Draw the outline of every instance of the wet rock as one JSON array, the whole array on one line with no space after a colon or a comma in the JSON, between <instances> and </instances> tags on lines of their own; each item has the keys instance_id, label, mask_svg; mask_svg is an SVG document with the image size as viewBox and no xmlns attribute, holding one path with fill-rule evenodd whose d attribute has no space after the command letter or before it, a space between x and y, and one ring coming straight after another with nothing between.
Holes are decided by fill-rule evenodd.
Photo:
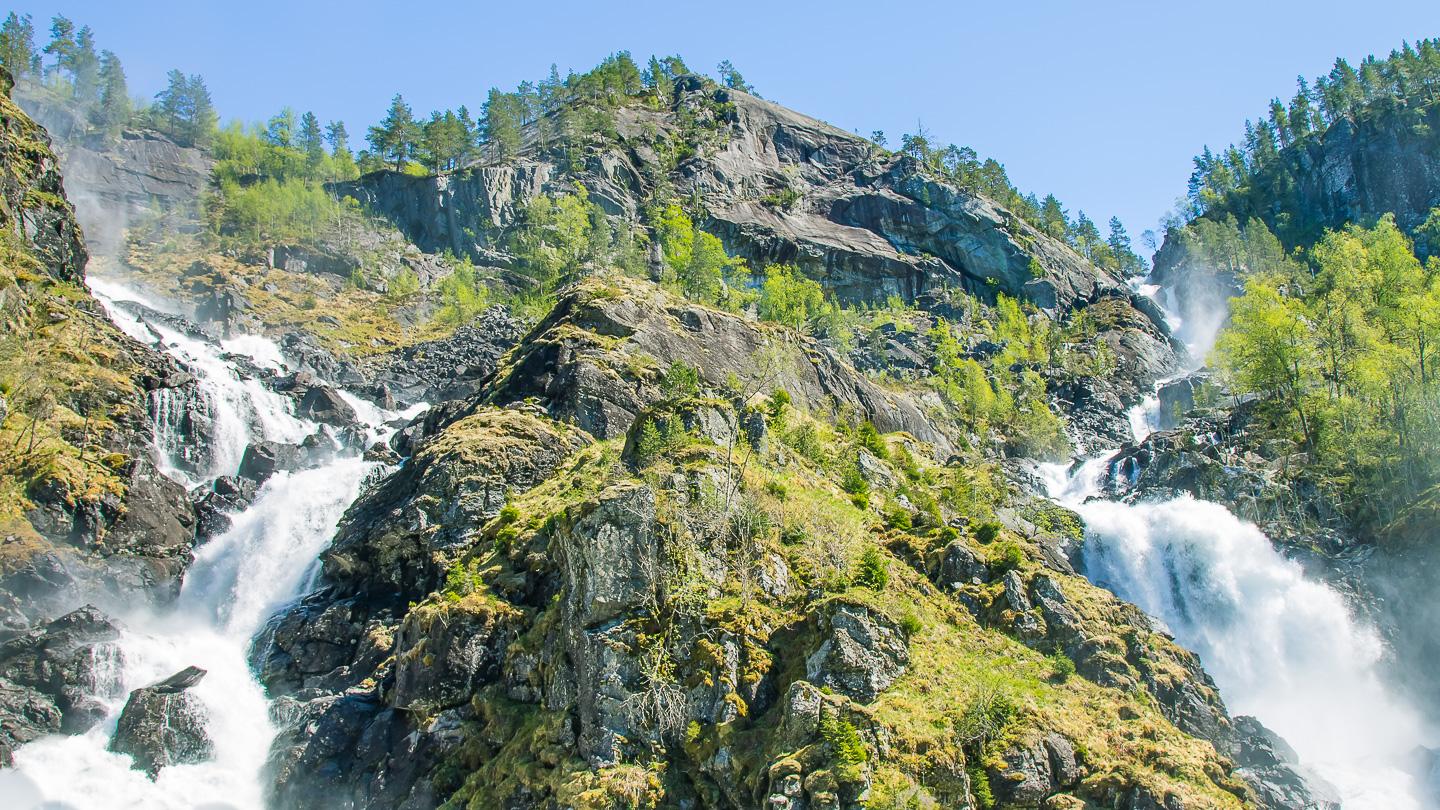
<instances>
[{"instance_id":1,"label":"wet rock","mask_svg":"<svg viewBox=\"0 0 1440 810\"><path fill-rule=\"evenodd\" d=\"M14 748L49 734L61 732L63 718L61 712L52 699L34 688L14 683L0 676L0 768L11 765Z\"/></svg>"},{"instance_id":2,"label":"wet rock","mask_svg":"<svg viewBox=\"0 0 1440 810\"><path fill-rule=\"evenodd\" d=\"M352 424L358 419L354 408L333 389L323 385L311 385L301 399L297 407L297 415L305 419L341 427Z\"/></svg>"},{"instance_id":3,"label":"wet rock","mask_svg":"<svg viewBox=\"0 0 1440 810\"><path fill-rule=\"evenodd\" d=\"M23 715L12 718L18 733L24 734L24 716L50 718L58 713L59 725L54 730L73 734L83 732L104 717L105 709L98 697L108 697L107 691L113 687L113 672L119 667L119 650L114 643L120 632L100 610L87 605L0 645L0 676L14 688L27 690L21 704L30 707ZM48 702L55 712L38 708L41 702Z\"/></svg>"},{"instance_id":4,"label":"wet rock","mask_svg":"<svg viewBox=\"0 0 1440 810\"><path fill-rule=\"evenodd\" d=\"M816 618L823 641L806 659L806 679L812 683L830 688L862 702L872 701L904 672L909 663L909 650L902 631L886 617L860 605L833 603L827 612Z\"/></svg>"},{"instance_id":5,"label":"wet rock","mask_svg":"<svg viewBox=\"0 0 1440 810\"><path fill-rule=\"evenodd\" d=\"M1260 806L1277 810L1300 808L1304 810L1340 810L1341 800L1335 787L1300 764L1297 754L1284 739L1251 716L1238 716L1234 719L1235 759L1238 766L1237 774L1255 790Z\"/></svg>"},{"instance_id":6,"label":"wet rock","mask_svg":"<svg viewBox=\"0 0 1440 810\"><path fill-rule=\"evenodd\" d=\"M109 745L110 750L130 755L136 767L154 778L161 769L170 765L199 763L210 760L214 754L214 745L206 729L207 717L204 707L188 690L204 678L205 670L192 666L165 679L132 692L119 718L115 734Z\"/></svg>"},{"instance_id":7,"label":"wet rock","mask_svg":"<svg viewBox=\"0 0 1440 810\"><path fill-rule=\"evenodd\" d=\"M257 484L262 484L277 472L298 469L301 463L301 450L297 446L275 442L260 440L251 443L245 450L237 473L239 477L251 480Z\"/></svg>"}]
</instances>

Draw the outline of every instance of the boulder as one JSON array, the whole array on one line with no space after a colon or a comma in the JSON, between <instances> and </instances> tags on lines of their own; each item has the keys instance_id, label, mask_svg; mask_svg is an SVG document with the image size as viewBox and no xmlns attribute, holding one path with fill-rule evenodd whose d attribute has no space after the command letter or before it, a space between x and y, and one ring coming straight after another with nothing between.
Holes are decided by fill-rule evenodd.
<instances>
[{"instance_id":1,"label":"boulder","mask_svg":"<svg viewBox=\"0 0 1440 810\"><path fill-rule=\"evenodd\" d=\"M237 475L261 485L277 472L298 469L301 461L301 450L298 446L275 442L260 440L250 444L243 454Z\"/></svg>"},{"instance_id":2,"label":"boulder","mask_svg":"<svg viewBox=\"0 0 1440 810\"><path fill-rule=\"evenodd\" d=\"M156 683L132 691L117 723L116 731L109 744L109 750L131 756L135 767L144 771L153 779L163 767L209 761L214 755L214 745L206 729L207 717L204 707L189 690L205 676L205 670L192 666Z\"/></svg>"},{"instance_id":3,"label":"boulder","mask_svg":"<svg viewBox=\"0 0 1440 810\"><path fill-rule=\"evenodd\" d=\"M821 643L806 659L806 679L816 685L829 687L842 694L863 702L872 701L904 672L909 663L909 651L903 631L888 618L861 605L838 602L831 604L828 611L817 616L816 621Z\"/></svg>"},{"instance_id":4,"label":"boulder","mask_svg":"<svg viewBox=\"0 0 1440 810\"><path fill-rule=\"evenodd\" d=\"M6 681L17 699L0 722L0 740L22 741L27 734L56 732L82 733L105 716L105 708L98 698L107 697L115 685L114 674L118 669L119 651L113 642L120 635L118 630L98 608L87 605L0 645L0 678Z\"/></svg>"},{"instance_id":5,"label":"boulder","mask_svg":"<svg viewBox=\"0 0 1440 810\"><path fill-rule=\"evenodd\" d=\"M936 584L943 588L954 589L963 585L988 582L991 576L989 567L971 547L964 540L953 540L941 551L938 564L934 577Z\"/></svg>"},{"instance_id":6,"label":"boulder","mask_svg":"<svg viewBox=\"0 0 1440 810\"><path fill-rule=\"evenodd\" d=\"M341 427L353 424L357 419L357 415L353 407L347 402L333 389L327 386L317 384L309 387L297 406L297 415L305 419Z\"/></svg>"}]
</instances>

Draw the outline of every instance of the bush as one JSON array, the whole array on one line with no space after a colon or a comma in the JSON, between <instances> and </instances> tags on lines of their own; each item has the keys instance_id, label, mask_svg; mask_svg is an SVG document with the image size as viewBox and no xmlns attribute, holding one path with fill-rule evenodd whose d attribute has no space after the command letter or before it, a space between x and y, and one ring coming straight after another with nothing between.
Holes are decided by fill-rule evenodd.
<instances>
[{"instance_id":1,"label":"bush","mask_svg":"<svg viewBox=\"0 0 1440 810\"><path fill-rule=\"evenodd\" d=\"M973 762L967 764L966 768L971 786L971 791L977 810L994 810L996 804L991 790L988 773L982 765Z\"/></svg>"},{"instance_id":2,"label":"bush","mask_svg":"<svg viewBox=\"0 0 1440 810\"><path fill-rule=\"evenodd\" d=\"M876 547L870 546L863 554L857 566L856 572L852 580L853 584L862 587L877 591L883 590L888 584L890 575L884 557Z\"/></svg>"},{"instance_id":3,"label":"bush","mask_svg":"<svg viewBox=\"0 0 1440 810\"><path fill-rule=\"evenodd\" d=\"M770 397L770 415L772 420L777 420L781 419L792 402L791 395L784 388L775 388Z\"/></svg>"},{"instance_id":4,"label":"bush","mask_svg":"<svg viewBox=\"0 0 1440 810\"><path fill-rule=\"evenodd\" d=\"M906 509L897 503L890 506L886 511L885 517L886 525L890 528L905 531L909 531L913 526L913 521L911 513Z\"/></svg>"},{"instance_id":5,"label":"bush","mask_svg":"<svg viewBox=\"0 0 1440 810\"><path fill-rule=\"evenodd\" d=\"M888 454L885 443L873 423L866 421L858 428L857 437L860 445L878 457L885 458Z\"/></svg>"},{"instance_id":6,"label":"bush","mask_svg":"<svg viewBox=\"0 0 1440 810\"><path fill-rule=\"evenodd\" d=\"M923 629L923 621L913 612L907 612L902 617L900 621L901 628L907 637L912 637L919 634Z\"/></svg>"},{"instance_id":7,"label":"bush","mask_svg":"<svg viewBox=\"0 0 1440 810\"><path fill-rule=\"evenodd\" d=\"M847 493L853 495L868 495L870 489L869 484L857 466L852 465L847 467L842 474L841 487Z\"/></svg>"},{"instance_id":8,"label":"bush","mask_svg":"<svg viewBox=\"0 0 1440 810\"><path fill-rule=\"evenodd\" d=\"M1072 659L1063 652L1058 651L1049 657L1052 677L1056 680L1063 682L1067 681L1076 671L1076 666Z\"/></svg>"},{"instance_id":9,"label":"bush","mask_svg":"<svg viewBox=\"0 0 1440 810\"><path fill-rule=\"evenodd\" d=\"M660 384L661 391L666 398L673 400L679 400L692 398L698 395L700 388L700 379L697 369L677 359L671 365L662 378Z\"/></svg>"},{"instance_id":10,"label":"bush","mask_svg":"<svg viewBox=\"0 0 1440 810\"><path fill-rule=\"evenodd\" d=\"M974 530L974 536L980 542L986 544L993 542L1000 534L1002 527L997 522L991 521L987 521L977 525Z\"/></svg>"},{"instance_id":11,"label":"bush","mask_svg":"<svg viewBox=\"0 0 1440 810\"><path fill-rule=\"evenodd\" d=\"M418 276L408 268L402 268L390 282L387 289L387 296L393 300L402 301L414 296L420 291L420 282Z\"/></svg>"},{"instance_id":12,"label":"bush","mask_svg":"<svg viewBox=\"0 0 1440 810\"><path fill-rule=\"evenodd\" d=\"M1011 541L1007 541L999 545L996 564L1002 573L1020 568L1026 560L1026 554L1018 543Z\"/></svg>"},{"instance_id":13,"label":"bush","mask_svg":"<svg viewBox=\"0 0 1440 810\"><path fill-rule=\"evenodd\" d=\"M854 725L827 712L822 712L819 725L820 734L823 740L832 750L837 766L835 772L838 779L843 782L858 782L864 779L863 767L868 759L868 752Z\"/></svg>"}]
</instances>

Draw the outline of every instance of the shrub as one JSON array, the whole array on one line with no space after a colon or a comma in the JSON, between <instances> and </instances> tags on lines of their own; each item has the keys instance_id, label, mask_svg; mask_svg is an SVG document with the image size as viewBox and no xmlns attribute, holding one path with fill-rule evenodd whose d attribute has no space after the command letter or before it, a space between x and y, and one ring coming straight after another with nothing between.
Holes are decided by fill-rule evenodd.
<instances>
[{"instance_id":1,"label":"shrub","mask_svg":"<svg viewBox=\"0 0 1440 810\"><path fill-rule=\"evenodd\" d=\"M889 506L886 511L885 517L886 525L890 528L905 531L909 531L913 526L913 521L911 513L906 509L897 503Z\"/></svg>"},{"instance_id":2,"label":"shrub","mask_svg":"<svg viewBox=\"0 0 1440 810\"><path fill-rule=\"evenodd\" d=\"M1018 543L1012 541L1008 541L1001 544L998 548L997 565L1002 573L1020 568L1026 560L1026 554Z\"/></svg>"},{"instance_id":3,"label":"shrub","mask_svg":"<svg viewBox=\"0 0 1440 810\"><path fill-rule=\"evenodd\" d=\"M787 408L791 405L792 399L790 394L784 388L775 388L770 397L770 415L773 420L778 420L783 417Z\"/></svg>"},{"instance_id":4,"label":"shrub","mask_svg":"<svg viewBox=\"0 0 1440 810\"><path fill-rule=\"evenodd\" d=\"M823 740L831 749L835 757L837 778L843 782L858 782L864 779L863 767L868 759L868 752L854 725L826 712L821 715L819 726L820 734Z\"/></svg>"},{"instance_id":5,"label":"shrub","mask_svg":"<svg viewBox=\"0 0 1440 810\"><path fill-rule=\"evenodd\" d=\"M403 268L389 283L387 289L387 296L393 300L402 301L414 296L420 291L420 284L418 276L408 268Z\"/></svg>"},{"instance_id":6,"label":"shrub","mask_svg":"<svg viewBox=\"0 0 1440 810\"><path fill-rule=\"evenodd\" d=\"M1058 651L1049 657L1052 677L1056 680L1063 682L1067 681L1076 671L1076 666L1072 659L1067 656L1064 652Z\"/></svg>"},{"instance_id":7,"label":"shrub","mask_svg":"<svg viewBox=\"0 0 1440 810\"><path fill-rule=\"evenodd\" d=\"M700 388L700 379L697 369L677 359L671 365L662 378L660 385L661 390L665 397L672 400L678 400L692 398L698 395Z\"/></svg>"},{"instance_id":8,"label":"shrub","mask_svg":"<svg viewBox=\"0 0 1440 810\"><path fill-rule=\"evenodd\" d=\"M873 423L866 421L858 429L857 437L860 445L882 459L887 456L888 452L883 440Z\"/></svg>"},{"instance_id":9,"label":"shrub","mask_svg":"<svg viewBox=\"0 0 1440 810\"><path fill-rule=\"evenodd\" d=\"M841 486L844 491L852 495L869 495L869 484L857 466L847 466L842 475Z\"/></svg>"},{"instance_id":10,"label":"shrub","mask_svg":"<svg viewBox=\"0 0 1440 810\"><path fill-rule=\"evenodd\" d=\"M987 521L977 525L974 530L974 536L979 542L987 544L993 542L1000 534L1002 527L997 522L991 521Z\"/></svg>"},{"instance_id":11,"label":"shrub","mask_svg":"<svg viewBox=\"0 0 1440 810\"><path fill-rule=\"evenodd\" d=\"M923 622L913 611L904 613L900 621L901 628L907 637L912 637L919 634L923 629Z\"/></svg>"},{"instance_id":12,"label":"shrub","mask_svg":"<svg viewBox=\"0 0 1440 810\"><path fill-rule=\"evenodd\" d=\"M995 810L995 800L991 790L988 773L982 765L973 762L966 765L971 787L971 791L977 810Z\"/></svg>"},{"instance_id":13,"label":"shrub","mask_svg":"<svg viewBox=\"0 0 1440 810\"><path fill-rule=\"evenodd\" d=\"M876 591L883 590L888 584L890 575L884 557L876 547L870 546L863 554L857 566L856 572L852 580L854 585L869 588Z\"/></svg>"}]
</instances>

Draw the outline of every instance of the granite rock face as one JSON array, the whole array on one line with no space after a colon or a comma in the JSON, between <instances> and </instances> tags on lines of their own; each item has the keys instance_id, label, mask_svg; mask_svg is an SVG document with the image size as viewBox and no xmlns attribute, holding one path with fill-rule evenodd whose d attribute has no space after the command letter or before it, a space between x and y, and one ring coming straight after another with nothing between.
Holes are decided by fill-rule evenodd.
<instances>
[{"instance_id":1,"label":"granite rock face","mask_svg":"<svg viewBox=\"0 0 1440 810\"><path fill-rule=\"evenodd\" d=\"M447 176L417 178L383 170L333 188L384 215L423 250L468 255L489 266L508 267L499 238L529 200L540 194L568 191L577 180L608 213L635 221L645 196L659 182L672 182L680 193L699 197L709 215L704 227L720 236L732 254L745 257L756 269L773 262L794 263L845 302L880 301L893 294L912 301L942 298L945 287L960 288L992 300L998 291L1031 301L1043 309L1068 310L1107 296L1132 297L1125 285L986 198L938 181L909 156L884 154L862 138L741 91L714 87L695 77L681 77L670 109L626 108L617 113L618 144L591 155L580 166L568 171L532 137L519 158L503 165L482 165ZM667 171L656 146L677 131L682 114L720 131L719 144ZM794 202L775 206L767 196L784 190Z\"/></svg>"}]
</instances>

